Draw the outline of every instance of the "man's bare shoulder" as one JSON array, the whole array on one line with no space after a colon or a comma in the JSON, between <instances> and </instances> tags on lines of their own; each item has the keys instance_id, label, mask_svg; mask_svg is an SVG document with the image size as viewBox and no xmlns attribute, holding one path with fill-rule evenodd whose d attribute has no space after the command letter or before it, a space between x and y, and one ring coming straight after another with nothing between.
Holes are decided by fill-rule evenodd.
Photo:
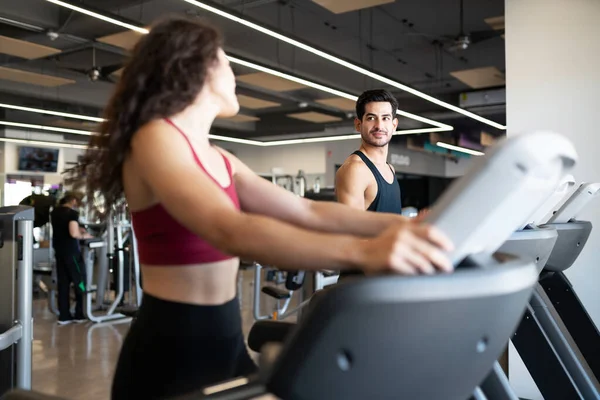
<instances>
[{"instance_id":1,"label":"man's bare shoulder","mask_svg":"<svg viewBox=\"0 0 600 400\"><path fill-rule=\"evenodd\" d=\"M353 154L347 158L338 170L338 175L339 173L346 174L364 174L370 172L367 166L358 155Z\"/></svg>"},{"instance_id":2,"label":"man's bare shoulder","mask_svg":"<svg viewBox=\"0 0 600 400\"><path fill-rule=\"evenodd\" d=\"M347 158L337 171L336 176L336 182L340 181L346 183L355 183L361 182L365 184L369 183L372 177L372 175L369 169L359 156L353 154Z\"/></svg>"}]
</instances>

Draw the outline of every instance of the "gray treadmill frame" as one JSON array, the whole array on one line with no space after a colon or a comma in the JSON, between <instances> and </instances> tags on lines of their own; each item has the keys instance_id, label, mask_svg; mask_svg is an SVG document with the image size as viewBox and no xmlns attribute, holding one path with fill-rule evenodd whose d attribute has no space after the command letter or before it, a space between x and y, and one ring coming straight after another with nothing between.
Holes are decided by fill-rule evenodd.
<instances>
[{"instance_id":1,"label":"gray treadmill frame","mask_svg":"<svg viewBox=\"0 0 600 400\"><path fill-rule=\"evenodd\" d=\"M546 399L579 398L583 399L600 398L600 384L572 336L554 306L552 300L538 281L521 323L511 339L538 387ZM583 221L574 221L569 223L545 225L517 232L501 247L504 252L528 259L537 258L541 261L547 260L546 264L538 263L538 270L544 275L544 271L561 272L571 266L581 251L591 231L591 223ZM514 398L515 394L509 386L491 384L502 377L491 377L481 385L482 393L473 394L476 399L501 399ZM550 232L554 233L554 241L551 237ZM498 374L498 370L491 373Z\"/></svg>"},{"instance_id":2,"label":"gray treadmill frame","mask_svg":"<svg viewBox=\"0 0 600 400\"><path fill-rule=\"evenodd\" d=\"M0 274L0 295L3 299L0 303L0 328L5 330L0 336L0 377L4 382L0 381L0 395L6 390L14 388L31 389L33 325L32 309L33 285L33 232L34 208L25 206L0 207L0 231L2 236L0 240Z\"/></svg>"}]
</instances>

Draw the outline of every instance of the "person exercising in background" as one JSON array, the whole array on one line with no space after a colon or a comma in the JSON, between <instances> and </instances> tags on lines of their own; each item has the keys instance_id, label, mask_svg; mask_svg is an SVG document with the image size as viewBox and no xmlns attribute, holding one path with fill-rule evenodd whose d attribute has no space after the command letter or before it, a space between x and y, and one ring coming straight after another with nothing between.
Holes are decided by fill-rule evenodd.
<instances>
[{"instance_id":1,"label":"person exercising in background","mask_svg":"<svg viewBox=\"0 0 600 400\"><path fill-rule=\"evenodd\" d=\"M77 210L80 206L83 195L75 192L67 192L60 201L58 206L52 211L51 216L53 235L53 246L55 254L57 274L58 302L59 313L58 324L65 325L74 322L82 322L86 319L83 313L83 294L85 290L85 275L84 264L78 240L94 237L79 228L79 214ZM71 282L74 286L76 302L75 315L71 315L70 308L70 288Z\"/></svg>"},{"instance_id":2,"label":"person exercising in background","mask_svg":"<svg viewBox=\"0 0 600 400\"><path fill-rule=\"evenodd\" d=\"M392 94L385 90L377 89L367 91L361 94L356 103L355 129L361 133L361 148L350 155L336 173L335 190L337 201L361 210L402 214L401 191L393 167L387 163L388 151L388 145L398 125L396 114L398 103Z\"/></svg>"}]
</instances>

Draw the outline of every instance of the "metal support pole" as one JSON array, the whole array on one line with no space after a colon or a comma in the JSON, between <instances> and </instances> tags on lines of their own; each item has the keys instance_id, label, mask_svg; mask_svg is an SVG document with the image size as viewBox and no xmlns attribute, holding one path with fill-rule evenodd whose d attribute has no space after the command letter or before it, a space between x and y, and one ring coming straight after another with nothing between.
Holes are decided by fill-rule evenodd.
<instances>
[{"instance_id":1,"label":"metal support pole","mask_svg":"<svg viewBox=\"0 0 600 400\"><path fill-rule=\"evenodd\" d=\"M254 287L253 312L255 320L261 320L266 319L269 317L261 315L260 305L261 285L261 276L262 266L261 264L254 262L255 272Z\"/></svg>"},{"instance_id":2,"label":"metal support pole","mask_svg":"<svg viewBox=\"0 0 600 400\"><path fill-rule=\"evenodd\" d=\"M124 290L123 280L124 282L124 259L123 238L123 234L120 222L117 226L117 232L118 272L118 277L119 275L117 292L115 298L108 311L107 315L113 314L116 309L123 296Z\"/></svg>"},{"instance_id":3,"label":"metal support pole","mask_svg":"<svg viewBox=\"0 0 600 400\"><path fill-rule=\"evenodd\" d=\"M32 389L31 388L32 352L33 332L32 301L33 269L33 221L29 220L19 220L17 223L17 257L18 279L18 320L22 327L22 336L16 346L17 354L17 370L16 368L17 387L28 390Z\"/></svg>"},{"instance_id":4,"label":"metal support pole","mask_svg":"<svg viewBox=\"0 0 600 400\"><path fill-rule=\"evenodd\" d=\"M141 277L139 260L138 255L138 250L137 241L133 225L133 221L130 225L131 233L131 239L132 247L130 253L130 257L133 257L134 273L135 277L136 291L136 303L139 308L142 301L143 291L140 282L140 277Z\"/></svg>"}]
</instances>

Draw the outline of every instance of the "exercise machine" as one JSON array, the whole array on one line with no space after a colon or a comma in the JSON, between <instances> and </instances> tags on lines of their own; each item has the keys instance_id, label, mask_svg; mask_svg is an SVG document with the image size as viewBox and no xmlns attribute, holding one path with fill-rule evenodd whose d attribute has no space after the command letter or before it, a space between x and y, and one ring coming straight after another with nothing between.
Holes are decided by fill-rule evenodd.
<instances>
[{"instance_id":1,"label":"exercise machine","mask_svg":"<svg viewBox=\"0 0 600 400\"><path fill-rule=\"evenodd\" d=\"M437 202L427 217L427 221L445 231L456 246L449 255L455 267L455 273L429 276L378 276L350 279L316 293L301 322L294 326L283 343L262 346L260 372L257 376L236 379L205 388L201 392L178 397L178 399L247 399L270 393L281 399L314 400L341 398L351 400L371 397L381 399L416 398L463 400L478 392L480 383L497 367L497 359L517 326L538 279L538 271L534 262L495 252L552 191L560 178L574 166L577 156L570 142L558 135L544 131L511 138L497 143L486 156L477 160L467 174L453 183ZM29 392L14 392L6 400L31 399Z\"/></svg>"},{"instance_id":2,"label":"exercise machine","mask_svg":"<svg viewBox=\"0 0 600 400\"><path fill-rule=\"evenodd\" d=\"M582 355L588 363L596 378L600 380L600 335L597 328L586 311L568 279L563 272L571 267L583 249L590 235L592 227L590 221L581 221L577 219L577 215L589 202L600 197L600 183L583 184L555 215L550 224L556 228L559 235L559 240L544 270L540 283L572 337L577 344Z\"/></svg>"},{"instance_id":3,"label":"exercise machine","mask_svg":"<svg viewBox=\"0 0 600 400\"><path fill-rule=\"evenodd\" d=\"M554 213L556 207L561 205L576 183L575 179L572 174L567 174L561 180L554 191L540 207L525 221L520 230L522 230L529 226L538 226L548 221L549 217Z\"/></svg>"},{"instance_id":4,"label":"exercise machine","mask_svg":"<svg viewBox=\"0 0 600 400\"><path fill-rule=\"evenodd\" d=\"M81 241L82 252L85 264L86 276L86 288L84 300L84 311L86 318L95 323L103 322L126 317L126 316L115 311L123 292L117 292L115 298L103 315L96 314L94 309L103 308L104 302L104 296L99 295L99 290L104 293L106 279L108 274L109 257L106 257L107 251L107 244L104 238L95 238L91 239L86 239ZM101 303L94 308L93 301L94 294L96 294L96 303ZM98 277L94 284L94 276ZM122 289L122 283L119 284L121 291ZM95 275L95 269L97 269L97 273Z\"/></svg>"},{"instance_id":5,"label":"exercise machine","mask_svg":"<svg viewBox=\"0 0 600 400\"><path fill-rule=\"evenodd\" d=\"M507 271L499 253L493 254L552 191L559 178L574 165L576 157L570 145L554 135L539 133L509 141L473 166L469 173L453 184L437 203L427 217L430 223L441 228L451 237L456 247L450 255L457 267L454 274L429 277L395 277L381 278L363 277L336 285L315 295L302 321L297 325L282 322L262 321L256 322L250 335L256 337L263 326L277 326L289 332L280 335L284 343L278 357L273 356L265 339L259 349L264 357L265 372L258 381L243 379L207 389L203 393L209 398L249 398L266 390L281 398L309 399L332 398L427 398L464 399L480 391L479 383L507 385L506 377L492 372L501 370L496 361L521 317L538 276L539 268L534 262L526 261L533 278L529 291L520 298L520 308L509 325L503 300L509 302L512 295L505 292L497 299L496 294L518 284L507 277L496 276L489 281L499 287L486 287L481 298L463 299L459 308L447 290L466 293L475 288L482 288L473 274L500 274ZM478 329L484 330L489 345L496 339L494 355L485 365L470 369L477 363L474 349L479 341L471 334ZM550 144L541 157L529 157L527 149L537 148L540 143ZM348 293L355 289L357 298L363 296L364 304L354 298ZM434 294L440 294L436 300L424 298ZM496 303L489 309L484 309L489 301ZM475 376L475 384L464 382ZM461 365L460 372L454 373L456 365ZM222 391L223 386L234 386L241 385ZM396 307L404 311L396 315ZM457 347L462 350L452 354Z\"/></svg>"},{"instance_id":6,"label":"exercise machine","mask_svg":"<svg viewBox=\"0 0 600 400\"><path fill-rule=\"evenodd\" d=\"M31 389L32 350L33 334L32 300L33 294L33 232L34 208L25 206L0 207L0 396L13 388Z\"/></svg>"},{"instance_id":7,"label":"exercise machine","mask_svg":"<svg viewBox=\"0 0 600 400\"><path fill-rule=\"evenodd\" d=\"M547 223L538 227L529 225L527 229L516 233L503 246L504 251L538 260L539 280L522 320L511 340L540 391L545 399L591 399L600 398L600 334L563 272L571 266L580 254L591 232L591 222L577 220L576 216L586 205L600 193L600 184L582 184L564 203L551 213Z\"/></svg>"},{"instance_id":8,"label":"exercise machine","mask_svg":"<svg viewBox=\"0 0 600 400\"><path fill-rule=\"evenodd\" d=\"M113 320L133 317L141 303L142 293L140 282L139 263L137 253L135 237L130 223L126 220L124 211L116 214L109 213L106 219L106 232L100 237L81 241L82 251L86 267L86 282L85 309L86 317L91 321L97 323ZM121 306L125 290L125 280L129 279L127 287L130 292L131 273L125 274L125 253L127 249L129 262L127 267L133 266L133 276L135 284L134 296L129 297L136 300L129 308ZM111 286L114 286L114 298L106 305L106 290L110 291ZM101 310L105 311L103 315L96 314L94 310ZM111 270L114 284L110 285L110 274ZM127 240L131 245L129 249L124 248ZM96 305L93 305L93 297L95 293Z\"/></svg>"},{"instance_id":9,"label":"exercise machine","mask_svg":"<svg viewBox=\"0 0 600 400\"><path fill-rule=\"evenodd\" d=\"M274 285L268 285L262 286L262 278L263 266L259 263L253 262L254 272L254 287L253 310L253 316L256 321L268 319L277 320L283 320L296 313L303 305L302 303L293 309L288 310L294 294L302 287L305 279L305 271L278 271L274 269L274 280L276 284L280 283L284 285L284 288ZM275 300L275 306L273 310L270 314L264 315L261 312L261 292ZM279 282L279 275L283 276L282 282Z\"/></svg>"},{"instance_id":10,"label":"exercise machine","mask_svg":"<svg viewBox=\"0 0 600 400\"><path fill-rule=\"evenodd\" d=\"M292 331L286 336L278 356L265 344L261 352L266 369L259 379L225 389L221 386L205 388L205 398L250 398L267 390L280 398L309 399L422 398L466 399L479 390L478 386L490 372L498 369L497 359L522 315L538 277L536 263L502 256L495 252L551 192L562 175L574 165L577 156L567 141L552 134L538 133L505 141L473 165L472 169L445 192L427 216L430 223L441 228L454 241L455 249L450 255L456 268L454 274L411 277L364 277L348 280L316 294L299 325L285 324ZM549 146L537 158L527 156L528 149L538 149L541 142ZM526 275L519 277L501 276L512 269ZM479 296L473 293L481 288Z\"/></svg>"}]
</instances>

